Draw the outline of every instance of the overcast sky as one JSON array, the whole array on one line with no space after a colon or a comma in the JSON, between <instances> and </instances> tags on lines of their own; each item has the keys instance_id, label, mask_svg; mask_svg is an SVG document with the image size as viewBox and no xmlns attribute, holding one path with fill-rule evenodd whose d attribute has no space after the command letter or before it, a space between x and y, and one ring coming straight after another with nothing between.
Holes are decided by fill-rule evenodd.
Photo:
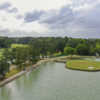
<instances>
[{"instance_id":1,"label":"overcast sky","mask_svg":"<svg viewBox=\"0 0 100 100\"><path fill-rule=\"evenodd\" d=\"M41 36L67 36L71 37L92 38L100 38L100 0L0 0L0 36L18 37L27 36L36 36L34 37Z\"/></svg>"}]
</instances>

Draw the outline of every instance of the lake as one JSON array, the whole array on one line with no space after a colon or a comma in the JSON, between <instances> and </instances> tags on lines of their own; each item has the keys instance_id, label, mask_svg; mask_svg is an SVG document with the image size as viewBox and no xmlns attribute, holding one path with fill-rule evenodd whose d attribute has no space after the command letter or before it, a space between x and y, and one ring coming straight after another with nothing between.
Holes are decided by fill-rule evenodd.
<instances>
[{"instance_id":1,"label":"lake","mask_svg":"<svg viewBox=\"0 0 100 100\"><path fill-rule=\"evenodd\" d=\"M15 80L1 88L0 89L0 100L99 100L100 98L100 72L90 72L78 71L70 70L65 67L65 64L61 63L49 62L50 63L45 63L40 65L38 68Z\"/></svg>"}]
</instances>

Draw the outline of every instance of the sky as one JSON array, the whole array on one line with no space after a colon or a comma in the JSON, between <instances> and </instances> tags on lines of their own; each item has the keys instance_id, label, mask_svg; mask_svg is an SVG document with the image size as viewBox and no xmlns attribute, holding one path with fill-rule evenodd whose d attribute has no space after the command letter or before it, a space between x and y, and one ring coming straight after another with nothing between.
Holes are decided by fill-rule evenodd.
<instances>
[{"instance_id":1,"label":"sky","mask_svg":"<svg viewBox=\"0 0 100 100\"><path fill-rule=\"evenodd\" d=\"M17 37L27 37L52 36L56 37L59 36L63 37L65 36L77 38L100 38L100 0L0 0L0 36Z\"/></svg>"}]
</instances>

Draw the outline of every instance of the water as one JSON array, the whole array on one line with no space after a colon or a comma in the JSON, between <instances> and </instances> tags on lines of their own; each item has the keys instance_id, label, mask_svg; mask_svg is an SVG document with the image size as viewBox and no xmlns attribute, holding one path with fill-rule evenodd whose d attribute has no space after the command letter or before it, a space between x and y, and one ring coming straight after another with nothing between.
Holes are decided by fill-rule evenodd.
<instances>
[{"instance_id":1,"label":"water","mask_svg":"<svg viewBox=\"0 0 100 100\"><path fill-rule=\"evenodd\" d=\"M100 58L96 58L96 61L100 61Z\"/></svg>"},{"instance_id":2,"label":"water","mask_svg":"<svg viewBox=\"0 0 100 100\"><path fill-rule=\"evenodd\" d=\"M100 58L90 57L92 58L83 58L86 60L98 61L100 61Z\"/></svg>"},{"instance_id":3,"label":"water","mask_svg":"<svg viewBox=\"0 0 100 100\"><path fill-rule=\"evenodd\" d=\"M69 70L65 68L65 64L61 63L53 63L49 62L51 63L46 63L39 66L41 67L39 67L33 71L29 73L12 82L1 88L0 89L0 100L99 100L100 98L100 72L86 72Z\"/></svg>"}]
</instances>

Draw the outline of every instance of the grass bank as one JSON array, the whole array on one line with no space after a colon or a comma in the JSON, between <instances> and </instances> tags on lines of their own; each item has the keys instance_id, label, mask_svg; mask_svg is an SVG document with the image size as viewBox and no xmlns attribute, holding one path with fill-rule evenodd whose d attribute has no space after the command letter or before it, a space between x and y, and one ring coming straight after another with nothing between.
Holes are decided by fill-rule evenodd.
<instances>
[{"instance_id":1,"label":"grass bank","mask_svg":"<svg viewBox=\"0 0 100 100\"><path fill-rule=\"evenodd\" d=\"M20 71L16 69L12 69L9 73L7 73L4 80L2 81L0 81L0 87L5 85L10 82L14 80L28 72L31 71L36 68L41 64L45 62L51 61L51 59L43 59L45 60L41 60L36 63L37 64L32 65L32 67L27 67L26 70L22 71L24 70L21 71L20 69Z\"/></svg>"},{"instance_id":2,"label":"grass bank","mask_svg":"<svg viewBox=\"0 0 100 100\"><path fill-rule=\"evenodd\" d=\"M68 60L66 64L66 67L70 69L76 70L87 71L100 71L100 62L95 61L91 60L81 60L83 59L80 60L76 59L78 60L73 59L75 60Z\"/></svg>"}]
</instances>

